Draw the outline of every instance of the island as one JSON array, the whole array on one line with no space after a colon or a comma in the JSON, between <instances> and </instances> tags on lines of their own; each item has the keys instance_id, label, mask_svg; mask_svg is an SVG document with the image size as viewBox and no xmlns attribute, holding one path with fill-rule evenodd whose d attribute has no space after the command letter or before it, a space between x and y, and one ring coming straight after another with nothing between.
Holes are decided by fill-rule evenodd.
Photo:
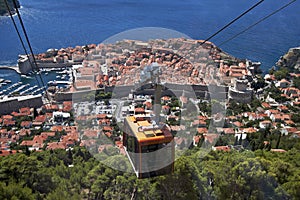
<instances>
[{"instance_id":1,"label":"island","mask_svg":"<svg viewBox=\"0 0 300 200\"><path fill-rule=\"evenodd\" d=\"M0 0L0 16L5 16L9 15L9 14L6 7L5 2L5 0ZM9 6L11 11L14 13L15 13L14 5L13 2L14 0L7 0ZM20 8L20 4L18 0L15 0L17 5L18 8Z\"/></svg>"}]
</instances>

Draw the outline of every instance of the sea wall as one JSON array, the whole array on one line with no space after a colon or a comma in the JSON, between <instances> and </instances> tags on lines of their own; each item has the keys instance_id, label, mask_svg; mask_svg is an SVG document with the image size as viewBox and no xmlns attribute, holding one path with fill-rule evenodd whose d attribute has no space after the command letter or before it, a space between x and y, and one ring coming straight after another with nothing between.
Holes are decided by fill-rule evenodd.
<instances>
[{"instance_id":1,"label":"sea wall","mask_svg":"<svg viewBox=\"0 0 300 200\"><path fill-rule=\"evenodd\" d=\"M39 108L43 105L42 96L40 95L29 95L31 96L27 96L15 97L0 101L0 113L1 115L5 114L9 114L15 111L18 112L20 108L26 107L35 108Z\"/></svg>"},{"instance_id":2,"label":"sea wall","mask_svg":"<svg viewBox=\"0 0 300 200\"><path fill-rule=\"evenodd\" d=\"M33 60L31 55L30 58L30 62L26 55L19 55L18 63L18 67L21 74L26 74L30 73L33 69L35 67L32 67L31 63L33 63ZM61 63L47 62L43 62L37 61L37 65L39 69L48 68L59 68L72 67L72 65L79 64L81 64L81 62L71 62Z\"/></svg>"}]
</instances>

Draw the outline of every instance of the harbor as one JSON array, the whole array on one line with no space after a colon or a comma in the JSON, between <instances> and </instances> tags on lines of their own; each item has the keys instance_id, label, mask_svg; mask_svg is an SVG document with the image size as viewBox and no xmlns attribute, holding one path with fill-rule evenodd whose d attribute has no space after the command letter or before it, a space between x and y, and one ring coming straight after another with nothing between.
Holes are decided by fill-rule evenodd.
<instances>
[{"instance_id":1,"label":"harbor","mask_svg":"<svg viewBox=\"0 0 300 200\"><path fill-rule=\"evenodd\" d=\"M48 87L53 86L59 89L68 87L68 85L72 83L72 75L71 77L72 70L65 68L48 68L42 69L38 72L31 72L25 75L23 74L19 74L17 67L1 66L0 69L0 100L4 100L10 97L15 97L19 96L44 94ZM40 76L42 77L43 83L39 77Z\"/></svg>"}]
</instances>

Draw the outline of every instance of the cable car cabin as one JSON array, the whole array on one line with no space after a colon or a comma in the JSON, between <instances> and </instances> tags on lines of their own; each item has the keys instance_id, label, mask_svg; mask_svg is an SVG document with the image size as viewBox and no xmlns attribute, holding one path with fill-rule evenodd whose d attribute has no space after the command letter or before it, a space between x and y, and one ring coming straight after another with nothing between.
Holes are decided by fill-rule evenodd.
<instances>
[{"instance_id":1,"label":"cable car cabin","mask_svg":"<svg viewBox=\"0 0 300 200\"><path fill-rule=\"evenodd\" d=\"M128 157L138 178L145 178L167 174L172 173L174 168L174 142L173 137L171 133L168 128L164 125L158 125L149 117L135 115L126 117L124 122L123 143Z\"/></svg>"}]
</instances>

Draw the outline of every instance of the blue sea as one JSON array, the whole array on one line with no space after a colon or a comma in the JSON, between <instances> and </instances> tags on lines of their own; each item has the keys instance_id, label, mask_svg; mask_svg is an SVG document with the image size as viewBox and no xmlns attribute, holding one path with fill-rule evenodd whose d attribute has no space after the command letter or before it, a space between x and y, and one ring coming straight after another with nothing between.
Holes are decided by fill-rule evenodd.
<instances>
[{"instance_id":1,"label":"blue sea","mask_svg":"<svg viewBox=\"0 0 300 200\"><path fill-rule=\"evenodd\" d=\"M150 27L160 27L174 30L182 33L194 39L206 39L233 19L259 1L257 0L145 0L112 0L108 1L98 0L38 0L20 0L22 7L20 11L32 45L34 53L41 53L50 48L59 48L93 43L97 44L118 33L135 28ZM262 68L265 72L291 47L300 46L300 20L299 16L300 2L295 1L292 5L273 16L231 41L221 46L221 49L239 58L245 58L262 63ZM238 33L288 2L290 0L265 0L263 3L211 40L217 45ZM0 65L15 65L19 54L24 54L22 47L15 30L9 17L0 17Z\"/></svg>"}]
</instances>

